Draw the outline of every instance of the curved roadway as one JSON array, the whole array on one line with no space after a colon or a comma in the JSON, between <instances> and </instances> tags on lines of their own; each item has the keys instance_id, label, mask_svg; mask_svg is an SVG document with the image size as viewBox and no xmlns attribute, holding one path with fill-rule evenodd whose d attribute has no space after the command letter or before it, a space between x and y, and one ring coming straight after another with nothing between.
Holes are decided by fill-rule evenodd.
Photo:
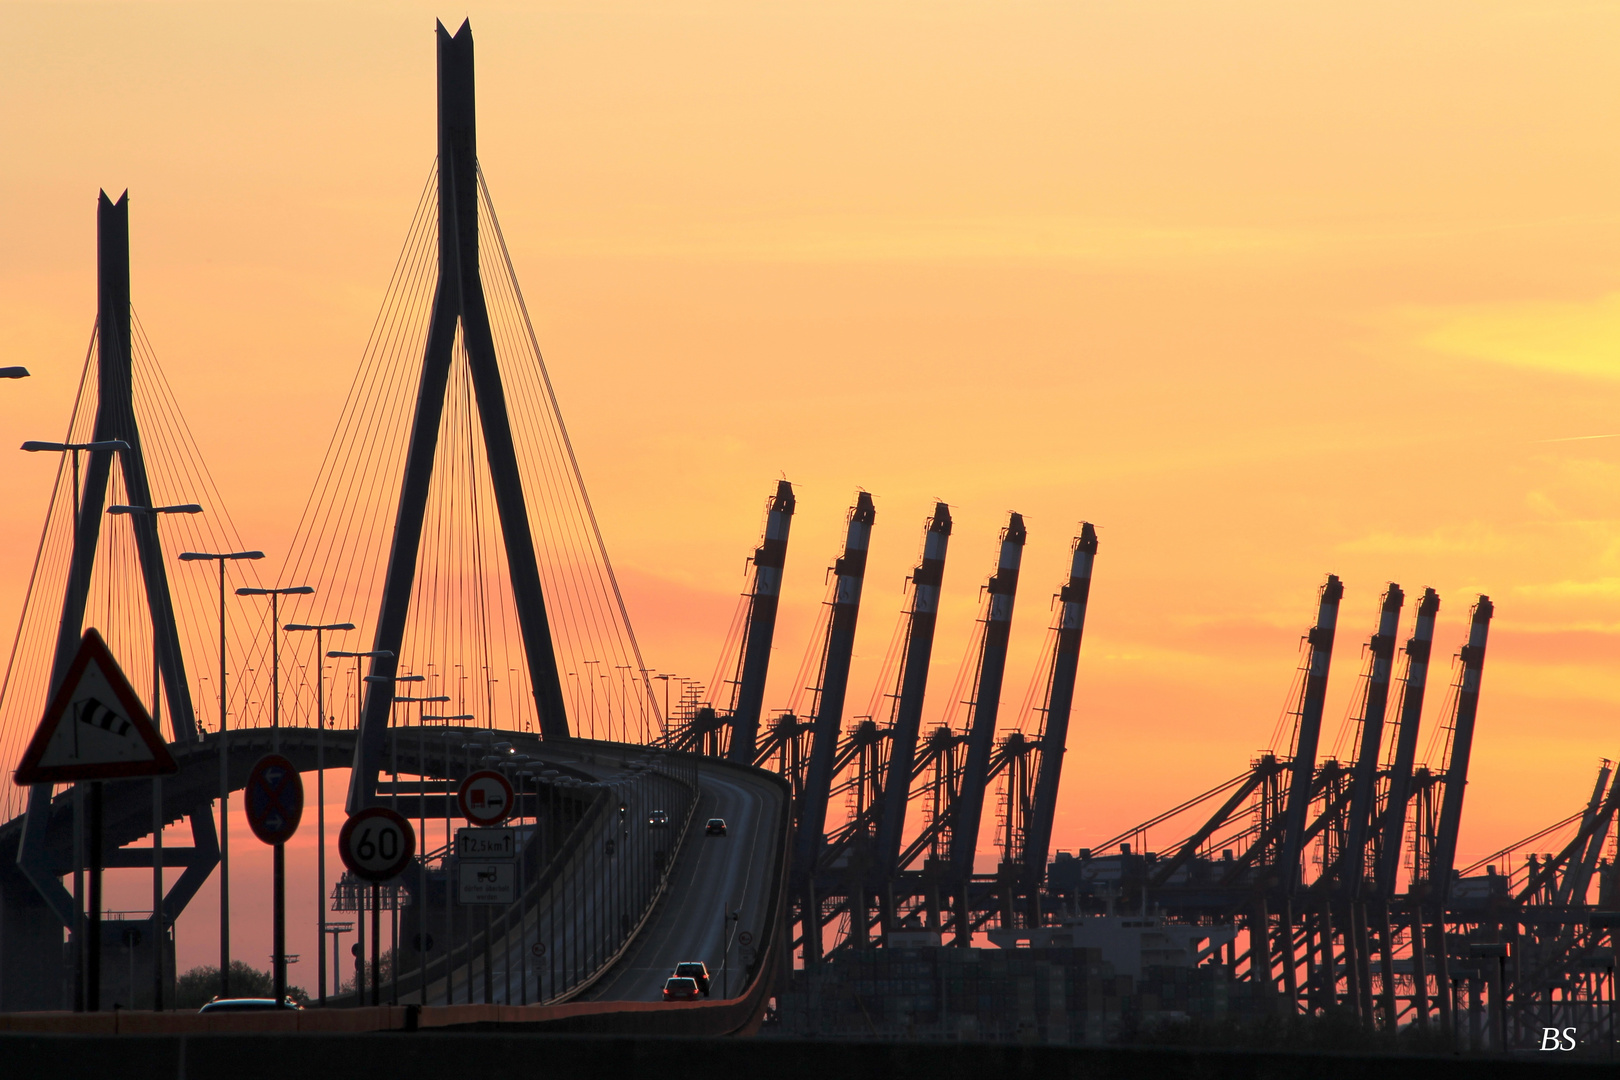
<instances>
[{"instance_id":1,"label":"curved roadway","mask_svg":"<svg viewBox=\"0 0 1620 1080\"><path fill-rule=\"evenodd\" d=\"M702 960L710 969L712 999L741 992L746 982L745 971L762 942L763 924L777 866L775 850L782 834L783 799L779 788L746 770L703 759L698 766L700 794L692 826L678 855L667 889L627 954L582 997L594 1001L657 1001L677 962ZM705 836L704 823L713 816L727 821L727 837ZM740 917L728 927L724 923L725 912L737 912Z\"/></svg>"},{"instance_id":2,"label":"curved roadway","mask_svg":"<svg viewBox=\"0 0 1620 1080\"><path fill-rule=\"evenodd\" d=\"M711 971L711 1000L740 993L746 986L749 967L770 928L763 926L775 881L786 806L785 792L768 776L711 759L695 759L699 795L690 826L676 856L668 885L623 957L574 1000L600 1002L661 1001L664 983L678 962L703 961ZM541 988L524 964L509 997L505 957L524 957L541 934L538 914L490 943L496 963L491 989L493 1004L542 1000ZM625 768L598 747L593 754L578 754L573 747L556 743L539 745L541 760L565 761L576 770L611 783ZM468 988L468 980L481 981L480 973L463 965L452 974L452 1001L481 999L481 987ZM546 933L553 949L574 948L577 929L571 922ZM592 882L588 899L575 895L560 901L571 908L580 902L604 904L605 879ZM648 812L663 807L637 806L632 796L630 811L633 827L646 829ZM727 821L725 837L705 835L705 821L714 817ZM428 1001L443 1002L443 978L429 984ZM725 913L734 911L739 917L726 926Z\"/></svg>"}]
</instances>

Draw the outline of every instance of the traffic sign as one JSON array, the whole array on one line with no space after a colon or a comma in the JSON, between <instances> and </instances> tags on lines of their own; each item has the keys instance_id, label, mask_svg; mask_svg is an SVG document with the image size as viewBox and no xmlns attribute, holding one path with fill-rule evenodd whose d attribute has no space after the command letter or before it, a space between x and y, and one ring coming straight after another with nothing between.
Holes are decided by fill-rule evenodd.
<instances>
[{"instance_id":1,"label":"traffic sign","mask_svg":"<svg viewBox=\"0 0 1620 1080\"><path fill-rule=\"evenodd\" d=\"M288 759L278 754L269 754L259 759L250 772L244 795L245 812L254 835L264 843L272 845L284 843L292 837L300 822L304 799L301 778L297 770Z\"/></svg>"},{"instance_id":2,"label":"traffic sign","mask_svg":"<svg viewBox=\"0 0 1620 1080\"><path fill-rule=\"evenodd\" d=\"M338 840L339 852L345 866L358 877L371 882L382 882L394 878L405 869L414 853L415 843L414 831L408 820L387 807L371 807L350 816L342 827Z\"/></svg>"},{"instance_id":3,"label":"traffic sign","mask_svg":"<svg viewBox=\"0 0 1620 1080\"><path fill-rule=\"evenodd\" d=\"M456 856L465 861L511 861L516 855L515 829L507 828L481 828L469 827L456 830Z\"/></svg>"},{"instance_id":4,"label":"traffic sign","mask_svg":"<svg viewBox=\"0 0 1620 1080\"><path fill-rule=\"evenodd\" d=\"M516 900L516 864L495 862L479 863L468 862L459 864L458 891L458 903L466 904L510 905Z\"/></svg>"},{"instance_id":5,"label":"traffic sign","mask_svg":"<svg viewBox=\"0 0 1620 1080\"><path fill-rule=\"evenodd\" d=\"M458 799L463 816L473 824L486 826L498 824L510 815L514 799L513 788L501 773L491 770L480 770L469 775L460 785Z\"/></svg>"},{"instance_id":6,"label":"traffic sign","mask_svg":"<svg viewBox=\"0 0 1620 1080\"><path fill-rule=\"evenodd\" d=\"M57 693L53 696L14 774L16 784L55 783L162 775L177 772L178 767L152 720L110 653L97 630L88 629Z\"/></svg>"},{"instance_id":7,"label":"traffic sign","mask_svg":"<svg viewBox=\"0 0 1620 1080\"><path fill-rule=\"evenodd\" d=\"M747 946L751 944L753 940L753 936L751 931L743 930L738 935L738 940L743 946Z\"/></svg>"},{"instance_id":8,"label":"traffic sign","mask_svg":"<svg viewBox=\"0 0 1620 1080\"><path fill-rule=\"evenodd\" d=\"M537 960L543 958L546 952L546 947L544 943L538 941L531 945L530 952L531 956Z\"/></svg>"}]
</instances>

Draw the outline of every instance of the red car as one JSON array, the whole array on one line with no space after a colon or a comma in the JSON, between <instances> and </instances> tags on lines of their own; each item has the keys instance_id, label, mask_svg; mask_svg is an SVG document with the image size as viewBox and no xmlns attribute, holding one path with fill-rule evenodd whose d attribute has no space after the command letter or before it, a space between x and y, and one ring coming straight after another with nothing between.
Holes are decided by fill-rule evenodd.
<instances>
[{"instance_id":1,"label":"red car","mask_svg":"<svg viewBox=\"0 0 1620 1080\"><path fill-rule=\"evenodd\" d=\"M663 990L663 1000L668 1001L694 1001L698 999L700 992L696 980L689 977L672 977L667 980Z\"/></svg>"}]
</instances>

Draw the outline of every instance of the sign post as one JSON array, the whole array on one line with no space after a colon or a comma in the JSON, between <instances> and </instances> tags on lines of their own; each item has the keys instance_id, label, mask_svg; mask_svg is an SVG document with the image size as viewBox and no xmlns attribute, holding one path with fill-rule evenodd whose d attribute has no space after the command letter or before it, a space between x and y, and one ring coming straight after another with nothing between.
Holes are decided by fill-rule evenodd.
<instances>
[{"instance_id":1,"label":"sign post","mask_svg":"<svg viewBox=\"0 0 1620 1080\"><path fill-rule=\"evenodd\" d=\"M415 852L415 835L409 821L392 809L385 807L371 807L351 815L343 826L338 839L339 853L346 867L357 876L372 883L371 894L371 996L373 1005L380 1005L380 884L397 876L406 868ZM357 996L361 993L357 978Z\"/></svg>"},{"instance_id":2,"label":"sign post","mask_svg":"<svg viewBox=\"0 0 1620 1080\"><path fill-rule=\"evenodd\" d=\"M296 832L303 808L303 789L299 773L289 760L278 754L269 754L259 759L250 773L244 795L244 806L250 827L260 841L273 847L273 995L279 1008L285 1004L286 990L285 907L285 843Z\"/></svg>"},{"instance_id":3,"label":"sign post","mask_svg":"<svg viewBox=\"0 0 1620 1080\"><path fill-rule=\"evenodd\" d=\"M102 874L102 781L177 773L177 765L152 720L95 628L85 631L81 645L14 772L14 781L19 785L89 782L89 909L84 946L86 1003L90 1011L100 1010Z\"/></svg>"}]
</instances>

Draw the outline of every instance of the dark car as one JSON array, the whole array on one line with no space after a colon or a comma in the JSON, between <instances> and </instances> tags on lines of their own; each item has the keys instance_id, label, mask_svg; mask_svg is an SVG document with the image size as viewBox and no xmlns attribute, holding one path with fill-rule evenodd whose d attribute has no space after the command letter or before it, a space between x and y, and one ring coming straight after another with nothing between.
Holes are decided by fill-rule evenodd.
<instances>
[{"instance_id":1,"label":"dark car","mask_svg":"<svg viewBox=\"0 0 1620 1080\"><path fill-rule=\"evenodd\" d=\"M674 978L689 978L693 979L704 996L709 996L710 990L710 981L709 974L703 962L682 962L677 964L673 974Z\"/></svg>"},{"instance_id":2,"label":"dark car","mask_svg":"<svg viewBox=\"0 0 1620 1080\"><path fill-rule=\"evenodd\" d=\"M667 811L663 810L654 810L649 815L647 824L651 827L667 827L669 823L669 817Z\"/></svg>"},{"instance_id":3,"label":"dark car","mask_svg":"<svg viewBox=\"0 0 1620 1080\"><path fill-rule=\"evenodd\" d=\"M272 998L237 998L221 999L217 997L199 1008L199 1013L229 1012L270 1011L281 1009L300 1010L304 1007L289 997L279 1004Z\"/></svg>"},{"instance_id":4,"label":"dark car","mask_svg":"<svg viewBox=\"0 0 1620 1080\"><path fill-rule=\"evenodd\" d=\"M727 835L727 826L725 820L721 818L712 818L707 821L705 829L706 835L723 837Z\"/></svg>"},{"instance_id":5,"label":"dark car","mask_svg":"<svg viewBox=\"0 0 1620 1080\"><path fill-rule=\"evenodd\" d=\"M695 980L691 978L672 977L667 980L663 990L663 1000L668 1001L676 1001L681 1000L692 1001L697 999L699 995L699 989Z\"/></svg>"}]
</instances>

